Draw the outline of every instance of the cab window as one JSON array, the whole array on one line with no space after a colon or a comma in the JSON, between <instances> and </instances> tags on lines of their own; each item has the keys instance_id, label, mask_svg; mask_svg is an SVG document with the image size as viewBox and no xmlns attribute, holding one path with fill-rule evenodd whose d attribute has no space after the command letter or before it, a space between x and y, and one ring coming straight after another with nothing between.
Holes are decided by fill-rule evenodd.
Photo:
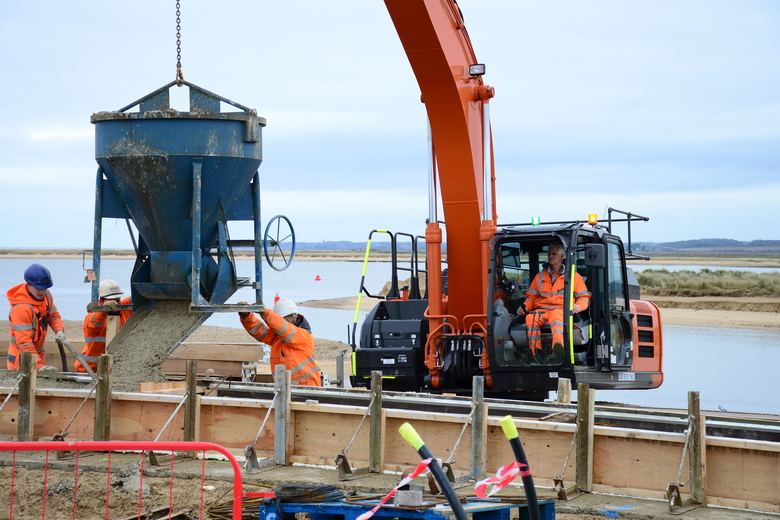
<instances>
[{"instance_id":1,"label":"cab window","mask_svg":"<svg viewBox=\"0 0 780 520\"><path fill-rule=\"evenodd\" d=\"M608 243L607 251L608 299L612 310L625 310L628 308L626 298L627 291L626 282L623 276L624 268L620 245L616 243Z\"/></svg>"}]
</instances>

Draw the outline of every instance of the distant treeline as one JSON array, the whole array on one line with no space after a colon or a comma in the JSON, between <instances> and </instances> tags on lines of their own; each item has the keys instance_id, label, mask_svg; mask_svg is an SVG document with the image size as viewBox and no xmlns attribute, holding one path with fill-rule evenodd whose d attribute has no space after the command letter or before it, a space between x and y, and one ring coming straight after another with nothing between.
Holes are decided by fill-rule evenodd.
<instances>
[{"instance_id":1,"label":"distant treeline","mask_svg":"<svg viewBox=\"0 0 780 520\"><path fill-rule=\"evenodd\" d=\"M303 250L338 251L344 250L349 251L364 251L366 247L366 242L336 241L323 241L321 242L296 242L296 249ZM391 246L389 241L380 242L372 240L371 249L384 250L390 250ZM410 251L412 248L410 241L399 241L397 248L404 251ZM417 247L424 248L424 244L421 240Z\"/></svg>"},{"instance_id":2,"label":"distant treeline","mask_svg":"<svg viewBox=\"0 0 780 520\"><path fill-rule=\"evenodd\" d=\"M758 273L746 271L720 270L703 269L699 271L686 270L676 271L663 270L646 270L636 273L637 280L641 287L643 296L730 297L780 297L780 273L775 272L767 273Z\"/></svg>"},{"instance_id":3,"label":"distant treeline","mask_svg":"<svg viewBox=\"0 0 780 520\"><path fill-rule=\"evenodd\" d=\"M780 250L780 240L765 240L741 241L730 239L698 239L692 240L659 243L655 242L632 242L632 250L637 251L665 251L703 249L707 250L740 251L765 251L773 249ZM348 250L365 250L366 242L338 241L324 241L320 242L296 242L296 248L302 250L325 250L329 251ZM381 250L390 250L390 241L372 241L371 248ZM412 249L411 240L399 240L397 247L399 250L408 251ZM417 246L423 248L422 240ZM446 243L441 246L446 250Z\"/></svg>"}]
</instances>

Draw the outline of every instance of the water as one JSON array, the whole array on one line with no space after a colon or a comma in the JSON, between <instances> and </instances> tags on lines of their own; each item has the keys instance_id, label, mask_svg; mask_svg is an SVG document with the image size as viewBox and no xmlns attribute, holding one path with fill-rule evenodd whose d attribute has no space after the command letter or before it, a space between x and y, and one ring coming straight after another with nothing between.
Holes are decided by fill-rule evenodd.
<instances>
[{"instance_id":1,"label":"water","mask_svg":"<svg viewBox=\"0 0 780 520\"><path fill-rule=\"evenodd\" d=\"M775 374L780 362L780 329L765 330L664 326L664 383L659 389L636 391L597 391L597 400L661 407L687 408L687 391L699 390L703 410L716 410L720 407L732 411L780 414L780 378ZM271 304L275 295L297 301L329 299L357 295L362 271L362 262L294 262L288 270L279 272L263 267L264 299ZM50 269L55 284L52 290L60 313L68 320L82 320L90 297L91 285L83 282L84 273L80 259L47 259L38 261ZM310 322L316 337L347 342L347 329L354 321L355 311L312 308L300 308ZM24 269L35 260L23 259L1 259L0 264L0 287L4 290L22 282ZM102 277L115 279L129 295L129 278L134 260L103 260ZM390 277L390 263L370 263L365 281L370 292L378 292ZM206 324L241 328L236 313L218 313L209 318ZM239 276L251 276L254 271L254 262L240 259L237 263ZM253 300L254 292L250 289L242 289L229 301ZM9 309L6 298L1 298L0 313L6 317ZM358 327L367 313L360 311L358 318Z\"/></svg>"},{"instance_id":2,"label":"water","mask_svg":"<svg viewBox=\"0 0 780 520\"><path fill-rule=\"evenodd\" d=\"M265 266L263 270L263 295L265 303L272 304L275 294L296 302L337 298L358 295L363 262L293 262L287 270L278 272ZM11 287L23 282L23 272L33 262L41 263L50 270L54 283L52 291L59 313L67 320L82 320L91 297L91 284L83 282L85 274L81 259L0 259L0 287L4 291ZM347 342L347 327L354 322L355 311L314 308L301 308L300 312L309 320L317 337ZM129 297L131 271L135 260L120 260L104 259L101 264L101 279L112 279L118 282ZM373 263L367 273L366 282L369 291L376 294L390 278L390 263ZM214 313L205 323L208 325L242 328L236 313ZM249 260L236 260L238 276L254 277L254 262ZM231 297L227 302L254 301L254 290L245 287ZM0 302L0 315L6 317L9 310L7 299L3 297ZM358 321L362 322L367 313L360 311Z\"/></svg>"},{"instance_id":3,"label":"water","mask_svg":"<svg viewBox=\"0 0 780 520\"><path fill-rule=\"evenodd\" d=\"M687 409L687 391L699 391L702 409L780 414L780 380L777 376L777 368L780 364L780 330L765 331L761 330L693 327L666 325L664 329L664 383L658 389L635 391L628 390L608 391L597 391L596 400L609 401L651 406L661 406Z\"/></svg>"}]
</instances>

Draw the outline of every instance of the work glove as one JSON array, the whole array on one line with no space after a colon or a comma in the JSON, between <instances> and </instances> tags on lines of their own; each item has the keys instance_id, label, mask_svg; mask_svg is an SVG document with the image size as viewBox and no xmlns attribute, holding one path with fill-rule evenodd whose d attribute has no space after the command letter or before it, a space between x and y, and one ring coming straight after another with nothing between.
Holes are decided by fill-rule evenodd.
<instances>
[{"instance_id":1,"label":"work glove","mask_svg":"<svg viewBox=\"0 0 780 520\"><path fill-rule=\"evenodd\" d=\"M110 311L108 312L112 312L117 311L117 309L119 304L120 303L115 300L107 300L104 302L104 306L109 307Z\"/></svg>"},{"instance_id":2,"label":"work glove","mask_svg":"<svg viewBox=\"0 0 780 520\"><path fill-rule=\"evenodd\" d=\"M238 312L240 318L243 319L247 318L250 314L250 312L245 311L242 311ZM241 302L237 302L237 305L249 305L248 302L244 301L239 301Z\"/></svg>"},{"instance_id":3,"label":"work glove","mask_svg":"<svg viewBox=\"0 0 780 520\"><path fill-rule=\"evenodd\" d=\"M56 367L48 365L43 365L45 366L41 366L38 370L40 372L59 372L59 371Z\"/></svg>"},{"instance_id":4,"label":"work glove","mask_svg":"<svg viewBox=\"0 0 780 520\"><path fill-rule=\"evenodd\" d=\"M61 343L66 341L66 336L64 330L60 330L55 333L55 339L56 341Z\"/></svg>"}]
</instances>

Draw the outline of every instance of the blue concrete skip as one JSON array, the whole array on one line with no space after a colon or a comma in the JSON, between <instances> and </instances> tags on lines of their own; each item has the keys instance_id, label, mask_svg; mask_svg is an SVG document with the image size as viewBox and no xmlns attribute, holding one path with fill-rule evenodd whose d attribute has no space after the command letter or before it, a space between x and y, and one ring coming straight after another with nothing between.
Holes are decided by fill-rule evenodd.
<instances>
[{"instance_id":1,"label":"blue concrete skip","mask_svg":"<svg viewBox=\"0 0 780 520\"><path fill-rule=\"evenodd\" d=\"M295 520L295 513L309 513L312 520L352 520L372 509L380 500L374 500L372 505L363 505L340 502L310 503L281 503L278 508L276 504L260 505L258 520ZM526 504L504 503L487 503L480 500L463 505L470 520L510 520L512 508L518 510L520 520L529 520L528 508ZM372 518L389 518L431 520L445 520L452 516L452 512L448 507L417 510L410 510L390 506L380 508ZM555 520L555 501L551 500L539 501L540 520ZM279 518L278 510L280 509L283 517Z\"/></svg>"}]
</instances>

